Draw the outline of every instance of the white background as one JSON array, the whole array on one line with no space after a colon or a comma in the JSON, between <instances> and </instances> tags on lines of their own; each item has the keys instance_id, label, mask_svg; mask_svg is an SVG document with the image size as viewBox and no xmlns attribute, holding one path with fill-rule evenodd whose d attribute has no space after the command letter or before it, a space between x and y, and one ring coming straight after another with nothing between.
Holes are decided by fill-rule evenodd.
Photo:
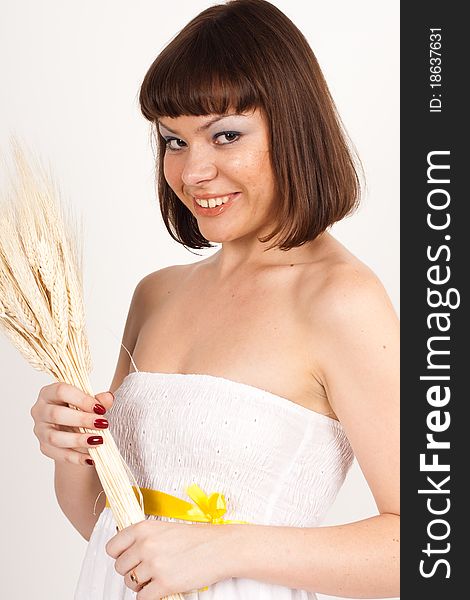
<instances>
[{"instance_id":1,"label":"white background","mask_svg":"<svg viewBox=\"0 0 470 600\"><path fill-rule=\"evenodd\" d=\"M108 389L113 375L126 314L135 284L146 274L167 265L194 262L218 249L192 254L171 239L162 223L154 189L153 157L149 139L149 126L140 113L137 100L140 83L156 55L191 18L213 3L200 0L170 2L109 0L74 2L70 0L3 0L0 28L0 152L8 154L8 137L16 132L54 168L65 199L72 203L85 224L84 253L85 304L94 368L91 378L95 393ZM325 1L275 0L275 4L300 27L315 52L346 127L364 163L368 188L359 212L332 228L332 233L380 276L398 313L399 309L399 1L337 0ZM40 453L29 411L42 387L52 380L31 368L4 337L0 336L1 399L3 408L1 512L3 516L0 559L2 598L72 599L86 544L59 509L53 488L53 462ZM359 469L355 463L330 513L327 524L350 522L376 514L376 506Z\"/></svg>"}]
</instances>

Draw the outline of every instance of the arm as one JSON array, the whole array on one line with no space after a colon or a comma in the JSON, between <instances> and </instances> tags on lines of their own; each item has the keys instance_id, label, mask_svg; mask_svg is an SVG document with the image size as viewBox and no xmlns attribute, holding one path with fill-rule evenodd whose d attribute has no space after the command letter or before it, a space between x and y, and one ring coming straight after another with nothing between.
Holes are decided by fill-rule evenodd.
<instances>
[{"instance_id":1,"label":"arm","mask_svg":"<svg viewBox=\"0 0 470 600\"><path fill-rule=\"evenodd\" d=\"M315 339L315 368L322 380L331 405L342 424L375 499L380 514L364 520L339 526L311 528L278 527L255 525L233 525L224 527L226 535L231 539L230 546L237 549L231 557L230 575L266 581L290 587L310 590L325 594L361 598L399 596L399 330L397 317L383 287L376 277L368 272L359 275L349 267L342 267L325 290L310 319Z\"/></svg>"}]
</instances>

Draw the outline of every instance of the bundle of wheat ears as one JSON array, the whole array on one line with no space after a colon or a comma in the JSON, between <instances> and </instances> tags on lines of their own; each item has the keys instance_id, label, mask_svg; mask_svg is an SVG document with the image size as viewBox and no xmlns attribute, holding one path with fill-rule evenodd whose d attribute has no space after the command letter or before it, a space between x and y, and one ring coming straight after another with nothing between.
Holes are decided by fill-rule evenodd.
<instances>
[{"instance_id":1,"label":"bundle of wheat ears","mask_svg":"<svg viewBox=\"0 0 470 600\"><path fill-rule=\"evenodd\" d=\"M36 370L47 372L56 380L74 385L93 397L89 378L92 367L90 350L85 327L85 314L83 302L82 263L82 239L72 212L65 207L50 169L46 170L38 159L25 151L25 145L12 136L10 143L17 173L10 176L10 189L0 197L0 327L13 344ZM88 450L95 463L97 473L119 529L145 520L141 493L139 502L132 486L140 493L139 487L119 451L109 430L95 430L79 427L79 432L103 435L103 444ZM168 597L175 600L183 600L181 594Z\"/></svg>"}]
</instances>

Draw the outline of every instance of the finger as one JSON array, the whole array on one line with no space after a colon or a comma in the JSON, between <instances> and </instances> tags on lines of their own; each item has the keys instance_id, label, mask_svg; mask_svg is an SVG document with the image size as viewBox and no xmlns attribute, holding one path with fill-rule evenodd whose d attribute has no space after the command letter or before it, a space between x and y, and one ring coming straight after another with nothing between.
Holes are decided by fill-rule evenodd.
<instances>
[{"instance_id":1,"label":"finger","mask_svg":"<svg viewBox=\"0 0 470 600\"><path fill-rule=\"evenodd\" d=\"M75 452L79 452L80 454L84 454L86 455L85 458L90 458L89 448L70 448L70 450L72 450Z\"/></svg>"},{"instance_id":2,"label":"finger","mask_svg":"<svg viewBox=\"0 0 470 600\"><path fill-rule=\"evenodd\" d=\"M71 449L79 447L85 448L96 447L103 444L101 443L93 443L99 441L94 438L103 438L103 436L86 433L73 433L61 431L52 425L44 425L44 430L41 437L43 444L59 448L66 448Z\"/></svg>"},{"instance_id":3,"label":"finger","mask_svg":"<svg viewBox=\"0 0 470 600\"><path fill-rule=\"evenodd\" d=\"M136 575L136 580L135 582L132 578L135 571L135 570L125 574L124 579L124 584L130 589L135 592L139 591L142 587L139 582L140 581Z\"/></svg>"},{"instance_id":4,"label":"finger","mask_svg":"<svg viewBox=\"0 0 470 600\"><path fill-rule=\"evenodd\" d=\"M110 391L104 391L106 392L102 392L95 395L95 398L108 410L110 409L114 402L114 394Z\"/></svg>"},{"instance_id":5,"label":"finger","mask_svg":"<svg viewBox=\"0 0 470 600\"><path fill-rule=\"evenodd\" d=\"M51 446L43 445L40 450L47 456L52 459L70 464L84 466L88 467L93 466L86 462L87 460L91 460L87 454L80 453L72 449L62 449Z\"/></svg>"},{"instance_id":6,"label":"finger","mask_svg":"<svg viewBox=\"0 0 470 600\"><path fill-rule=\"evenodd\" d=\"M108 555L116 559L135 542L135 536L132 530L134 526L130 525L132 526L127 527L118 533L109 540L106 545L105 549Z\"/></svg>"},{"instance_id":7,"label":"finger","mask_svg":"<svg viewBox=\"0 0 470 600\"><path fill-rule=\"evenodd\" d=\"M152 600L161 599L166 597L170 594L164 590L162 586L158 584L155 580L150 579L137 587L137 592L136 600Z\"/></svg>"},{"instance_id":8,"label":"finger","mask_svg":"<svg viewBox=\"0 0 470 600\"><path fill-rule=\"evenodd\" d=\"M71 404L82 410L93 411L93 407L97 402L95 398L87 394L75 386L64 382L57 382L44 387L40 390L40 398L49 403L64 405Z\"/></svg>"},{"instance_id":9,"label":"finger","mask_svg":"<svg viewBox=\"0 0 470 600\"><path fill-rule=\"evenodd\" d=\"M57 425L57 427L64 431L74 433L79 433L78 427L62 425Z\"/></svg>"},{"instance_id":10,"label":"finger","mask_svg":"<svg viewBox=\"0 0 470 600\"><path fill-rule=\"evenodd\" d=\"M78 448L73 448L74 451L81 453L85 455L88 457L90 456L89 449L90 448L84 448L76 447Z\"/></svg>"},{"instance_id":11,"label":"finger","mask_svg":"<svg viewBox=\"0 0 470 600\"><path fill-rule=\"evenodd\" d=\"M145 567L143 562L140 562L127 572L124 576L124 582L127 587L134 591L139 591L151 582L151 577L148 571Z\"/></svg>"},{"instance_id":12,"label":"finger","mask_svg":"<svg viewBox=\"0 0 470 600\"><path fill-rule=\"evenodd\" d=\"M108 421L102 416L95 413L91 413L83 411L77 411L65 406L54 404L48 404L45 410L45 422L51 424L72 427L84 427L90 429L104 429L108 428Z\"/></svg>"},{"instance_id":13,"label":"finger","mask_svg":"<svg viewBox=\"0 0 470 600\"><path fill-rule=\"evenodd\" d=\"M141 557L138 552L137 547L134 543L133 545L123 552L116 558L114 567L117 573L123 576L129 573L141 563Z\"/></svg>"}]
</instances>

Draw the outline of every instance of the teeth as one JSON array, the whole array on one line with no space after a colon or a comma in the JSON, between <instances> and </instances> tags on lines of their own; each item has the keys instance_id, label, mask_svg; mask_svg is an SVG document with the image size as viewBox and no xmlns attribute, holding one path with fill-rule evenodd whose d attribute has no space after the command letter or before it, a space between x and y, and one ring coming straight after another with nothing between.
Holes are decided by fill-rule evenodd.
<instances>
[{"instance_id":1,"label":"teeth","mask_svg":"<svg viewBox=\"0 0 470 600\"><path fill-rule=\"evenodd\" d=\"M207 208L212 208L224 204L229 201L230 197L230 195L226 195L228 196L224 196L215 198L205 199L201 199L195 198L196 201L198 205Z\"/></svg>"}]
</instances>

